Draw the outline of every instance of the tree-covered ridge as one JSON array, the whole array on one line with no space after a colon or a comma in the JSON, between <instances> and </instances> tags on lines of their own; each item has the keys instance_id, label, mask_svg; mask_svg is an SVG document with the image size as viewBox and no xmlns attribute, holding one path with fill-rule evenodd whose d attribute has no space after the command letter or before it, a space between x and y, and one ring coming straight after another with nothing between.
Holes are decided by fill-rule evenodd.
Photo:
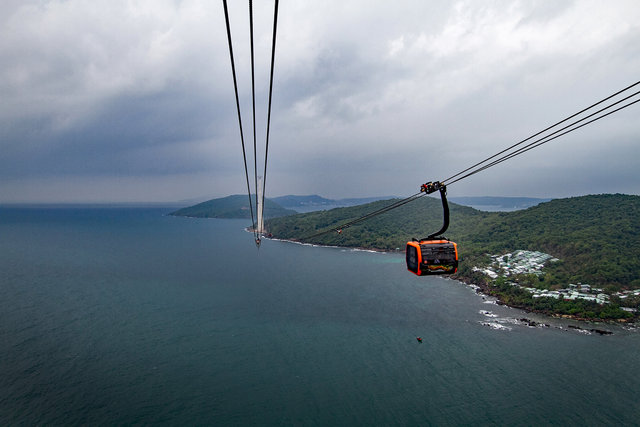
<instances>
[{"instance_id":1,"label":"tree-covered ridge","mask_svg":"<svg viewBox=\"0 0 640 427\"><path fill-rule=\"evenodd\" d=\"M347 207L359 205L392 198L392 196L384 197L353 198L343 199L329 199L316 195L296 196L298 195L286 195L288 196L273 197L272 200L281 206L286 208L297 209L303 208L304 209L315 210L330 209L340 207Z\"/></svg>"},{"instance_id":2,"label":"tree-covered ridge","mask_svg":"<svg viewBox=\"0 0 640 427\"><path fill-rule=\"evenodd\" d=\"M479 206L491 208L492 209L480 209L483 210L496 211L525 209L536 205L540 203L547 202L553 199L521 197L494 197L490 196L472 197L453 197L448 200L458 204L475 207Z\"/></svg>"},{"instance_id":3,"label":"tree-covered ridge","mask_svg":"<svg viewBox=\"0 0 640 427\"><path fill-rule=\"evenodd\" d=\"M413 237L419 238L439 229L442 224L442 208L440 200L430 197L425 197L387 213L370 219L362 223L344 230L343 234L331 233L309 239L307 237L326 229L335 227L345 222L359 217L393 203L398 199L384 200L357 206L294 215L267 221L266 226L273 235L280 238L299 240L318 244L368 248L384 250L404 249L407 240ZM455 204L450 204L452 223L450 231L454 230L454 225L463 222L470 224L484 218L488 213Z\"/></svg>"},{"instance_id":4,"label":"tree-covered ridge","mask_svg":"<svg viewBox=\"0 0 640 427\"><path fill-rule=\"evenodd\" d=\"M487 262L486 254L501 254L520 249L546 252L561 260L548 267L541 283L535 284L546 288L580 282L612 290L640 288L640 221L640 196L616 195L595 195L553 200L524 210L511 212L484 212L450 203L451 224L445 236L458 243L461 260L459 276L463 278L473 276L472 267ZM342 234L330 233L310 239L304 239L319 231L334 227L392 203L393 200L381 201L359 206L272 219L266 223L267 228L275 237L305 241L318 244L368 248L385 250L404 249L407 239L424 237L440 228L442 221L442 208L439 199L424 197L416 201L347 229Z\"/></svg>"},{"instance_id":5,"label":"tree-covered ridge","mask_svg":"<svg viewBox=\"0 0 640 427\"><path fill-rule=\"evenodd\" d=\"M251 218L251 213L247 195L233 195L222 198L215 199L204 202L172 212L170 215L205 218L224 218L229 219L236 218L240 219ZM281 216L295 214L295 211L283 208L276 203L266 198L265 203L264 212L265 218L273 218ZM255 196L252 194L252 202L255 202Z\"/></svg>"}]
</instances>

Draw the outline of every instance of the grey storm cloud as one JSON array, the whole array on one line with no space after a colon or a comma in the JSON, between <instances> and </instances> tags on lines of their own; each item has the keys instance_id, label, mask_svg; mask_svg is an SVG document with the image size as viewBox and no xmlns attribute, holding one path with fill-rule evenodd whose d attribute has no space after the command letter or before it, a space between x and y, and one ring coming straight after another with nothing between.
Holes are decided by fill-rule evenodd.
<instances>
[{"instance_id":1,"label":"grey storm cloud","mask_svg":"<svg viewBox=\"0 0 640 427\"><path fill-rule=\"evenodd\" d=\"M336 197L412 194L423 181L445 178L635 81L640 75L640 5L635 1L462 1L398 1L337 1L280 3L267 195L314 194ZM222 2L158 0L116 1L36 0L2 2L0 13L3 36L0 40L0 201L169 201L244 192L244 173ZM640 193L638 105L450 187L450 194L558 197L601 192ZM260 161L264 148L273 2L255 3L257 141ZM252 147L248 15L246 2L229 1L247 154L252 165Z\"/></svg>"}]
</instances>

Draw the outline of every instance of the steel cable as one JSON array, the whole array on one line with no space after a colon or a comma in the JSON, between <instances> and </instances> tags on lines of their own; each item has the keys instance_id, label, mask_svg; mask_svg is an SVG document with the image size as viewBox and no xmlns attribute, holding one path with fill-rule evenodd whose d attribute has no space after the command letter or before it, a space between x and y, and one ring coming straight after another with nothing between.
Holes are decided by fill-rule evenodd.
<instances>
[{"instance_id":1,"label":"steel cable","mask_svg":"<svg viewBox=\"0 0 640 427\"><path fill-rule=\"evenodd\" d=\"M239 101L237 80L235 66L232 43L232 38L230 28L227 1L223 0L226 26L229 49L232 70L238 119L240 132L242 149L248 197L253 229L255 235L255 222L251 197L251 193L248 172L245 144L244 140L240 106Z\"/></svg>"},{"instance_id":2,"label":"steel cable","mask_svg":"<svg viewBox=\"0 0 640 427\"><path fill-rule=\"evenodd\" d=\"M275 0L274 13L273 35L272 42L271 68L270 71L270 80L268 104L267 127L266 133L265 154L264 162L262 200L262 218L264 218L264 206L267 171L267 166L269 143L271 113L274 69L275 58L277 23L279 0Z\"/></svg>"},{"instance_id":3,"label":"steel cable","mask_svg":"<svg viewBox=\"0 0 640 427\"><path fill-rule=\"evenodd\" d=\"M451 181L452 179L457 177L504 153L520 145L569 120L618 95L640 84L640 81L628 86L605 98L560 121L525 139L473 165L442 181L444 183L452 183L457 181Z\"/></svg>"}]
</instances>

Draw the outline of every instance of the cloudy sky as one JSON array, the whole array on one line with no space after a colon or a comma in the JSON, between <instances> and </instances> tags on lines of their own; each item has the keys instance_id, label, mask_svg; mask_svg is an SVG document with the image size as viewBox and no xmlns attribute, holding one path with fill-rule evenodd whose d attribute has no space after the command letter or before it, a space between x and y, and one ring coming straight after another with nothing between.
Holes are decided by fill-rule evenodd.
<instances>
[{"instance_id":1,"label":"cloudy sky","mask_svg":"<svg viewBox=\"0 0 640 427\"><path fill-rule=\"evenodd\" d=\"M640 3L636 0L438 1L326 0L320 1L284 0L280 2L267 187L267 196L318 194L332 198L414 194L424 181L441 180L640 79ZM180 201L246 192L222 0L2 0L0 8L0 202ZM539 148L451 186L449 196L508 196L561 197L599 193L640 194L640 103ZM264 151L273 0L255 1L257 136L259 154ZM252 145L248 11L247 1L228 0L247 143Z\"/></svg>"}]
</instances>

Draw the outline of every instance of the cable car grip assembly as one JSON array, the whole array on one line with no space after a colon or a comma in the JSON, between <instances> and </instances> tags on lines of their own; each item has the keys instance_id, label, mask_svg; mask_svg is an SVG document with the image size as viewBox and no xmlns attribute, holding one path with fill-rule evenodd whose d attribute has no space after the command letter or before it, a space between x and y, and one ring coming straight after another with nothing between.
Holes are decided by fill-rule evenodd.
<instances>
[{"instance_id":1,"label":"cable car grip assembly","mask_svg":"<svg viewBox=\"0 0 640 427\"><path fill-rule=\"evenodd\" d=\"M426 194L430 194L439 191L440 193L443 209L443 224L440 230L436 232L421 240L430 240L435 238L443 234L448 229L449 223L449 209L447 200L446 195L446 185L439 181L434 182L428 182L421 185L420 190Z\"/></svg>"}]
</instances>

